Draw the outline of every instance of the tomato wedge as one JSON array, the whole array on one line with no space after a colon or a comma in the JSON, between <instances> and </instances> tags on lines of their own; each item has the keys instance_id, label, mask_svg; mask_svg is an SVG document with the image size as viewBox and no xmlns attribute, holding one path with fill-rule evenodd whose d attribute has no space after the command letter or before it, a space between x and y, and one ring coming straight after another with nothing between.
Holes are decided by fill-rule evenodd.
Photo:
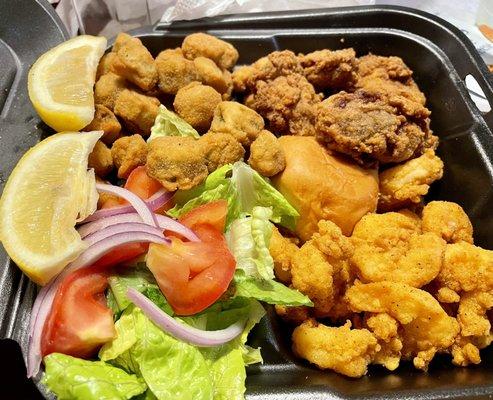
<instances>
[{"instance_id":1,"label":"tomato wedge","mask_svg":"<svg viewBox=\"0 0 493 400\"><path fill-rule=\"evenodd\" d=\"M226 200L219 200L202 205L195 208L178 219L183 224L192 229L197 225L209 224L222 233L225 228L226 218L228 211L228 204Z\"/></svg>"},{"instance_id":2,"label":"tomato wedge","mask_svg":"<svg viewBox=\"0 0 493 400\"><path fill-rule=\"evenodd\" d=\"M76 357L87 358L92 356L101 345L113 339L116 333L111 310L107 307L104 293L108 285L107 275L100 268L92 267L87 267L74 272L66 277L58 289L49 316L45 323L42 335L41 350L43 356L54 352L58 352Z\"/></svg>"}]
</instances>

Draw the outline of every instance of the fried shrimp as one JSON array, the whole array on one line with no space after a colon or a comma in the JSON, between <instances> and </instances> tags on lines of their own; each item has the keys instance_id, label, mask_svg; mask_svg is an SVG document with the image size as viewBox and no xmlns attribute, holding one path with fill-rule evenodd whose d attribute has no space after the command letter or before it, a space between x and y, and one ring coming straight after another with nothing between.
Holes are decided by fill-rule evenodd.
<instances>
[{"instance_id":1,"label":"fried shrimp","mask_svg":"<svg viewBox=\"0 0 493 400\"><path fill-rule=\"evenodd\" d=\"M350 307L354 312L386 313L398 321L402 327L402 340L403 346L402 353L404 358L412 358L415 368L426 370L429 363L437 352L445 351L453 344L455 338L459 332L459 325L453 317L448 316L435 298L427 292L402 283L392 282L383 282L364 284L358 284L348 289L346 297Z\"/></svg>"},{"instance_id":2,"label":"fried shrimp","mask_svg":"<svg viewBox=\"0 0 493 400\"><path fill-rule=\"evenodd\" d=\"M432 232L442 237L448 243L455 243L463 241L473 244L473 228L471 222L461 206L455 203L443 201L432 201L423 208L422 215L423 232Z\"/></svg>"},{"instance_id":3,"label":"fried shrimp","mask_svg":"<svg viewBox=\"0 0 493 400\"><path fill-rule=\"evenodd\" d=\"M278 229L274 225L269 245L269 251L274 261L274 271L277 279L284 283L289 284L291 283L291 270L294 257L299 249L291 240L282 236Z\"/></svg>"},{"instance_id":4,"label":"fried shrimp","mask_svg":"<svg viewBox=\"0 0 493 400\"><path fill-rule=\"evenodd\" d=\"M420 157L410 160L400 165L387 169L379 174L379 188L380 192L378 206L378 211L387 211L396 210L421 202L423 196L427 194L431 184L435 181L441 179L443 175L443 168L444 164L440 158L436 156L433 150L429 149L424 152ZM443 225L436 225L438 230ZM440 232L436 232L441 236Z\"/></svg>"},{"instance_id":5,"label":"fried shrimp","mask_svg":"<svg viewBox=\"0 0 493 400\"><path fill-rule=\"evenodd\" d=\"M356 224L351 239L355 249L351 262L357 272L358 277L365 282L374 282L385 281L402 282L414 287L420 287L432 281L439 273L442 266L442 260L445 249L445 243L440 237L433 233L422 233L419 219L411 214L393 213L381 214L367 214Z\"/></svg>"}]
</instances>

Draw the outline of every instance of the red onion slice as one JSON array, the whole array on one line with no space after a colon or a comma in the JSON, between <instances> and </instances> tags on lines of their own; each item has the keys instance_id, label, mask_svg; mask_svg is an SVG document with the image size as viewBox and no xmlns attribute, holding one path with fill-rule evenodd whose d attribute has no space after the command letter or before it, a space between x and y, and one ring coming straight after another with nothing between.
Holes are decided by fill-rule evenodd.
<instances>
[{"instance_id":1,"label":"red onion slice","mask_svg":"<svg viewBox=\"0 0 493 400\"><path fill-rule=\"evenodd\" d=\"M187 325L178 321L161 310L158 306L145 296L133 288L127 289L127 297L137 306L142 310L145 315L159 327L177 339L201 347L211 347L221 345L230 341L238 336L242 333L244 327L244 323L238 322L225 329L216 331L204 331Z\"/></svg>"},{"instance_id":2,"label":"red onion slice","mask_svg":"<svg viewBox=\"0 0 493 400\"><path fill-rule=\"evenodd\" d=\"M99 191L111 193L123 198L132 204L127 205L98 210L84 220L83 223L94 221L116 215L127 213L131 213L136 211L142 216L140 212L136 209L136 203L132 203L127 197L124 197L123 193L127 194L131 193L133 199L137 198L140 205L139 207L142 208L142 202L146 205L148 209L154 211L160 208L168 202L172 198L173 194L172 192L168 192L163 189L157 192L146 201L143 200L126 189L117 186L101 184L98 183L96 186ZM110 188L116 188L116 190L108 191L101 190L100 186L106 186ZM155 225L155 222L153 218L151 225ZM143 218L141 219L148 223Z\"/></svg>"},{"instance_id":3,"label":"red onion slice","mask_svg":"<svg viewBox=\"0 0 493 400\"><path fill-rule=\"evenodd\" d=\"M165 237L143 232L135 231L115 234L91 245L74 261L67 266L58 276L47 285L42 288L38 294L33 310L30 323L31 329L27 360L27 374L28 378L35 376L39 371L40 365L42 360L41 351L41 337L44 325L51 310L52 304L58 288L68 274L86 266L90 265L116 247L126 244L147 242L163 244L168 242Z\"/></svg>"},{"instance_id":4,"label":"red onion slice","mask_svg":"<svg viewBox=\"0 0 493 400\"><path fill-rule=\"evenodd\" d=\"M142 221L138 214L132 212L123 214L115 215L104 218L82 225L78 228L78 232L83 239L95 232L115 224L135 222L140 222ZM181 235L190 241L195 242L201 241L196 234L189 228L177 221L169 217L155 213L159 227L159 228L177 233Z\"/></svg>"},{"instance_id":5,"label":"red onion slice","mask_svg":"<svg viewBox=\"0 0 493 400\"><path fill-rule=\"evenodd\" d=\"M98 231L92 233L88 235L83 239L85 243L90 246L108 237L112 236L116 234L127 232L140 232L152 234L158 236L163 237L163 233L159 228L140 222L131 222L117 223L109 226ZM135 214L138 219L140 220L139 214Z\"/></svg>"}]
</instances>

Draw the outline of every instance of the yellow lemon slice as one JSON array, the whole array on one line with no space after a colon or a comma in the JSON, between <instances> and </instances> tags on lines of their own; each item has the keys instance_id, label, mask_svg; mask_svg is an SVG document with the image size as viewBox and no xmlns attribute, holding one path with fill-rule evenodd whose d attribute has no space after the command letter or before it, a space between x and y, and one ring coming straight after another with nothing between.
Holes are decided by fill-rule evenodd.
<instances>
[{"instance_id":1,"label":"yellow lemon slice","mask_svg":"<svg viewBox=\"0 0 493 400\"><path fill-rule=\"evenodd\" d=\"M40 56L31 68L28 78L28 87L30 100L43 121L57 131L78 131L91 122L94 115L94 100L93 89L98 63L105 50L107 42L105 38L86 35L82 35L69 40L57 46Z\"/></svg>"},{"instance_id":2,"label":"yellow lemon slice","mask_svg":"<svg viewBox=\"0 0 493 400\"><path fill-rule=\"evenodd\" d=\"M87 159L102 132L74 133L56 134L40 142L23 156L14 169L7 182L0 200L0 239L8 254L16 263L32 280L41 285L46 284L70 262L74 260L86 247L75 228L76 221L84 218L96 210L97 195L93 170L87 172Z\"/></svg>"}]
</instances>

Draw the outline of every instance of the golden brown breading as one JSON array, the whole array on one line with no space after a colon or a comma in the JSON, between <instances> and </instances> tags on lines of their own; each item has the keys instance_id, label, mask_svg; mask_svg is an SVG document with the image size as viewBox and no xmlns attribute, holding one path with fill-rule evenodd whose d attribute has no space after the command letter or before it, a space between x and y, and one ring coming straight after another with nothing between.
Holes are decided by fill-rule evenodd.
<instances>
[{"instance_id":1,"label":"golden brown breading","mask_svg":"<svg viewBox=\"0 0 493 400\"><path fill-rule=\"evenodd\" d=\"M257 112L239 103L230 101L223 101L216 106L210 129L211 131L225 133L229 134L236 138L242 145L249 146L258 136L260 132L264 127L264 120Z\"/></svg>"},{"instance_id":2,"label":"golden brown breading","mask_svg":"<svg viewBox=\"0 0 493 400\"><path fill-rule=\"evenodd\" d=\"M199 140L200 146L202 146L206 164L209 174L225 164L229 164L243 159L245 152L243 147L233 136L226 133L218 132L213 132L211 131L202 136Z\"/></svg>"},{"instance_id":3,"label":"golden brown breading","mask_svg":"<svg viewBox=\"0 0 493 400\"><path fill-rule=\"evenodd\" d=\"M487 250L462 241L462 242L447 245L445 251L443 266L437 279L439 284L458 292L464 291L468 292L477 291L485 292L493 290L493 251Z\"/></svg>"},{"instance_id":4,"label":"golden brown breading","mask_svg":"<svg viewBox=\"0 0 493 400\"><path fill-rule=\"evenodd\" d=\"M239 92L255 90L256 85L258 81L269 81L281 76L287 76L294 73L299 74L303 74L303 69L297 56L291 50L284 50L282 51L275 51L259 59L251 65L240 67L233 72L233 79L234 89Z\"/></svg>"},{"instance_id":5,"label":"golden brown breading","mask_svg":"<svg viewBox=\"0 0 493 400\"><path fill-rule=\"evenodd\" d=\"M386 313L397 320L402 326L402 340L403 346L402 353L405 359L412 357L415 368L426 370L429 363L435 354L449 348L454 342L455 338L459 332L459 326L456 320L448 315L433 296L427 292L402 283L392 282L377 282L379 283L358 284L348 289L346 293L346 298L352 310L356 312Z\"/></svg>"},{"instance_id":6,"label":"golden brown breading","mask_svg":"<svg viewBox=\"0 0 493 400\"><path fill-rule=\"evenodd\" d=\"M378 162L385 163L392 163L401 162L420 154L427 148L436 148L437 140L429 129L428 115L422 114L407 114L402 110L387 101L385 97L378 94L370 93L361 89L351 93L341 92L332 96L320 103L317 109L316 128L317 138L329 148L350 155L361 164L374 165Z\"/></svg>"},{"instance_id":7,"label":"golden brown breading","mask_svg":"<svg viewBox=\"0 0 493 400\"><path fill-rule=\"evenodd\" d=\"M173 105L177 114L196 129L199 131L204 132L210 128L216 106L222 101L221 95L213 88L202 84L198 82L193 82L178 91L174 100Z\"/></svg>"},{"instance_id":8,"label":"golden brown breading","mask_svg":"<svg viewBox=\"0 0 493 400\"><path fill-rule=\"evenodd\" d=\"M199 77L203 84L213 87L216 90L222 95L223 95L229 92L232 85L232 82L229 71L225 70L221 70L211 59L203 57L198 57L193 60L194 64Z\"/></svg>"},{"instance_id":9,"label":"golden brown breading","mask_svg":"<svg viewBox=\"0 0 493 400\"><path fill-rule=\"evenodd\" d=\"M284 151L275 136L270 132L266 130L262 130L256 140L252 144L250 148L250 155L248 162L252 168L264 176L271 177L283 171L286 165L286 157Z\"/></svg>"},{"instance_id":10,"label":"golden brown breading","mask_svg":"<svg viewBox=\"0 0 493 400\"><path fill-rule=\"evenodd\" d=\"M102 130L104 133L101 139L105 144L110 145L120 136L121 129L121 125L118 120L115 116L112 111L105 106L100 104L96 104L94 117L90 124L83 128L84 131L97 131Z\"/></svg>"},{"instance_id":11,"label":"golden brown breading","mask_svg":"<svg viewBox=\"0 0 493 400\"><path fill-rule=\"evenodd\" d=\"M386 76L389 78L394 80L405 81L412 77L413 72L407 66L400 57L391 56L389 57L373 55L373 53L357 58L358 74L364 77L371 75Z\"/></svg>"},{"instance_id":12,"label":"golden brown breading","mask_svg":"<svg viewBox=\"0 0 493 400\"><path fill-rule=\"evenodd\" d=\"M135 168L146 163L147 151L147 145L141 135L136 134L132 136L125 136L118 139L114 142L111 151L114 164L118 170L118 177L126 179L132 171Z\"/></svg>"},{"instance_id":13,"label":"golden brown breading","mask_svg":"<svg viewBox=\"0 0 493 400\"><path fill-rule=\"evenodd\" d=\"M231 44L213 36L203 33L194 33L184 38L182 45L182 50L185 57L191 60L201 56L212 60L222 69L231 69L237 62L239 55L237 50Z\"/></svg>"},{"instance_id":14,"label":"golden brown breading","mask_svg":"<svg viewBox=\"0 0 493 400\"><path fill-rule=\"evenodd\" d=\"M116 99L120 93L129 87L125 79L113 73L109 73L104 75L96 82L94 91L94 95L95 103L103 105L112 111L114 110Z\"/></svg>"},{"instance_id":15,"label":"golden brown breading","mask_svg":"<svg viewBox=\"0 0 493 400\"><path fill-rule=\"evenodd\" d=\"M291 271L293 287L309 297L313 302L315 315L322 317L329 316L337 318L345 315L347 311L343 298L346 288L353 281L349 266L349 262L353 249L349 239L342 235L340 228L330 221L319 221L319 232L314 234L311 240L305 243L295 254L292 260Z\"/></svg>"},{"instance_id":16,"label":"golden brown breading","mask_svg":"<svg viewBox=\"0 0 493 400\"><path fill-rule=\"evenodd\" d=\"M282 318L286 322L296 325L299 325L309 318L310 318L310 308L305 306L301 306L291 307L279 305L275 305L275 309L278 316Z\"/></svg>"},{"instance_id":17,"label":"golden brown breading","mask_svg":"<svg viewBox=\"0 0 493 400\"><path fill-rule=\"evenodd\" d=\"M322 90L330 88L333 89L351 88L356 79L356 61L354 48L333 51L326 49L317 51L304 55L299 56L300 63L303 68L303 72L309 82L313 84L318 89Z\"/></svg>"},{"instance_id":18,"label":"golden brown breading","mask_svg":"<svg viewBox=\"0 0 493 400\"><path fill-rule=\"evenodd\" d=\"M113 50L117 56L112 62L112 70L116 73L145 91L151 91L156 85L158 80L158 76L153 57L147 49L138 38L132 37L125 33L120 33L117 38L115 43L119 43Z\"/></svg>"},{"instance_id":19,"label":"golden brown breading","mask_svg":"<svg viewBox=\"0 0 493 400\"><path fill-rule=\"evenodd\" d=\"M122 119L125 125L131 132L143 135L148 136L154 123L159 110L160 103L158 99L129 90L123 90L116 99L114 110L115 115L116 115Z\"/></svg>"},{"instance_id":20,"label":"golden brown breading","mask_svg":"<svg viewBox=\"0 0 493 400\"><path fill-rule=\"evenodd\" d=\"M431 184L435 181L442 178L444 165L441 159L436 155L432 149L428 149L420 157L410 160L404 163L390 168L384 171L379 174L379 191L380 189L378 208L380 212L396 210L406 207L409 207L422 201L422 196L427 194Z\"/></svg>"},{"instance_id":21,"label":"golden brown breading","mask_svg":"<svg viewBox=\"0 0 493 400\"><path fill-rule=\"evenodd\" d=\"M491 324L486 313L488 310L493 308L493 291L489 292L476 292L464 293L461 297L458 310L457 319L461 328L461 335L465 337L475 336L476 337L489 336L491 332Z\"/></svg>"},{"instance_id":22,"label":"golden brown breading","mask_svg":"<svg viewBox=\"0 0 493 400\"><path fill-rule=\"evenodd\" d=\"M479 364L481 361L480 353L480 349L473 343L469 340L461 337L459 337L451 348L452 362L454 365L461 366L465 367L471 364Z\"/></svg>"},{"instance_id":23,"label":"golden brown breading","mask_svg":"<svg viewBox=\"0 0 493 400\"><path fill-rule=\"evenodd\" d=\"M450 304L457 303L461 300L459 294L452 290L446 287L441 287L443 288L439 288L436 294L437 300L441 303Z\"/></svg>"},{"instance_id":24,"label":"golden brown breading","mask_svg":"<svg viewBox=\"0 0 493 400\"><path fill-rule=\"evenodd\" d=\"M183 57L180 50L178 53L177 49L168 49L159 53L159 54L156 58L155 63L158 75L158 84L159 88L163 93L175 95L179 90L194 81L199 81L200 79L196 68L193 62Z\"/></svg>"},{"instance_id":25,"label":"golden brown breading","mask_svg":"<svg viewBox=\"0 0 493 400\"><path fill-rule=\"evenodd\" d=\"M102 76L108 73L112 72L112 66L117 57L116 53L112 52L110 52L103 55L98 65L96 75L96 80L97 80Z\"/></svg>"},{"instance_id":26,"label":"golden brown breading","mask_svg":"<svg viewBox=\"0 0 493 400\"><path fill-rule=\"evenodd\" d=\"M258 81L256 85L256 92L247 98L245 104L256 111L268 121L268 129L277 135L288 134L304 136L315 136L315 130L314 126L316 121L316 105L320 103L321 95L316 94L314 88L306 79L302 74L292 74L287 76L281 76L269 82L262 81Z\"/></svg>"},{"instance_id":27,"label":"golden brown breading","mask_svg":"<svg viewBox=\"0 0 493 400\"><path fill-rule=\"evenodd\" d=\"M463 241L473 244L473 228L471 222L461 206L453 202L439 201L432 201L425 206L422 213L422 224L424 232L433 232L440 236L449 243L455 243Z\"/></svg>"},{"instance_id":28,"label":"golden brown breading","mask_svg":"<svg viewBox=\"0 0 493 400\"><path fill-rule=\"evenodd\" d=\"M291 267L294 257L299 249L291 240L282 236L278 229L274 225L269 245L269 250L274 262L274 271L277 279L284 283L289 285L291 282Z\"/></svg>"},{"instance_id":29,"label":"golden brown breading","mask_svg":"<svg viewBox=\"0 0 493 400\"><path fill-rule=\"evenodd\" d=\"M146 165L146 170L149 176L159 181L167 191L174 191L178 189L187 190L198 185L204 181L208 174L208 172L202 148L196 139L189 137L157 137L149 143L149 150Z\"/></svg>"},{"instance_id":30,"label":"golden brown breading","mask_svg":"<svg viewBox=\"0 0 493 400\"><path fill-rule=\"evenodd\" d=\"M343 327L330 327L320 324L313 320L308 320L301 325L295 328L292 336L294 353L323 369L330 369L347 376L354 377L359 377L366 374L367 368L376 352L380 349L375 337L367 329L351 329L351 323L348 321Z\"/></svg>"},{"instance_id":31,"label":"golden brown breading","mask_svg":"<svg viewBox=\"0 0 493 400\"><path fill-rule=\"evenodd\" d=\"M113 167L113 161L111 151L103 142L98 140L95 145L88 159L88 168L93 168L97 176L104 177L112 171Z\"/></svg>"},{"instance_id":32,"label":"golden brown breading","mask_svg":"<svg viewBox=\"0 0 493 400\"><path fill-rule=\"evenodd\" d=\"M439 273L442 266L442 260L445 249L445 241L433 233L422 233L418 217L391 212L383 214L367 214L355 226L351 239L354 246L354 253L350 263L356 270L358 277L365 282L374 282L385 281L402 282L414 287L420 287L432 281Z\"/></svg>"}]
</instances>

